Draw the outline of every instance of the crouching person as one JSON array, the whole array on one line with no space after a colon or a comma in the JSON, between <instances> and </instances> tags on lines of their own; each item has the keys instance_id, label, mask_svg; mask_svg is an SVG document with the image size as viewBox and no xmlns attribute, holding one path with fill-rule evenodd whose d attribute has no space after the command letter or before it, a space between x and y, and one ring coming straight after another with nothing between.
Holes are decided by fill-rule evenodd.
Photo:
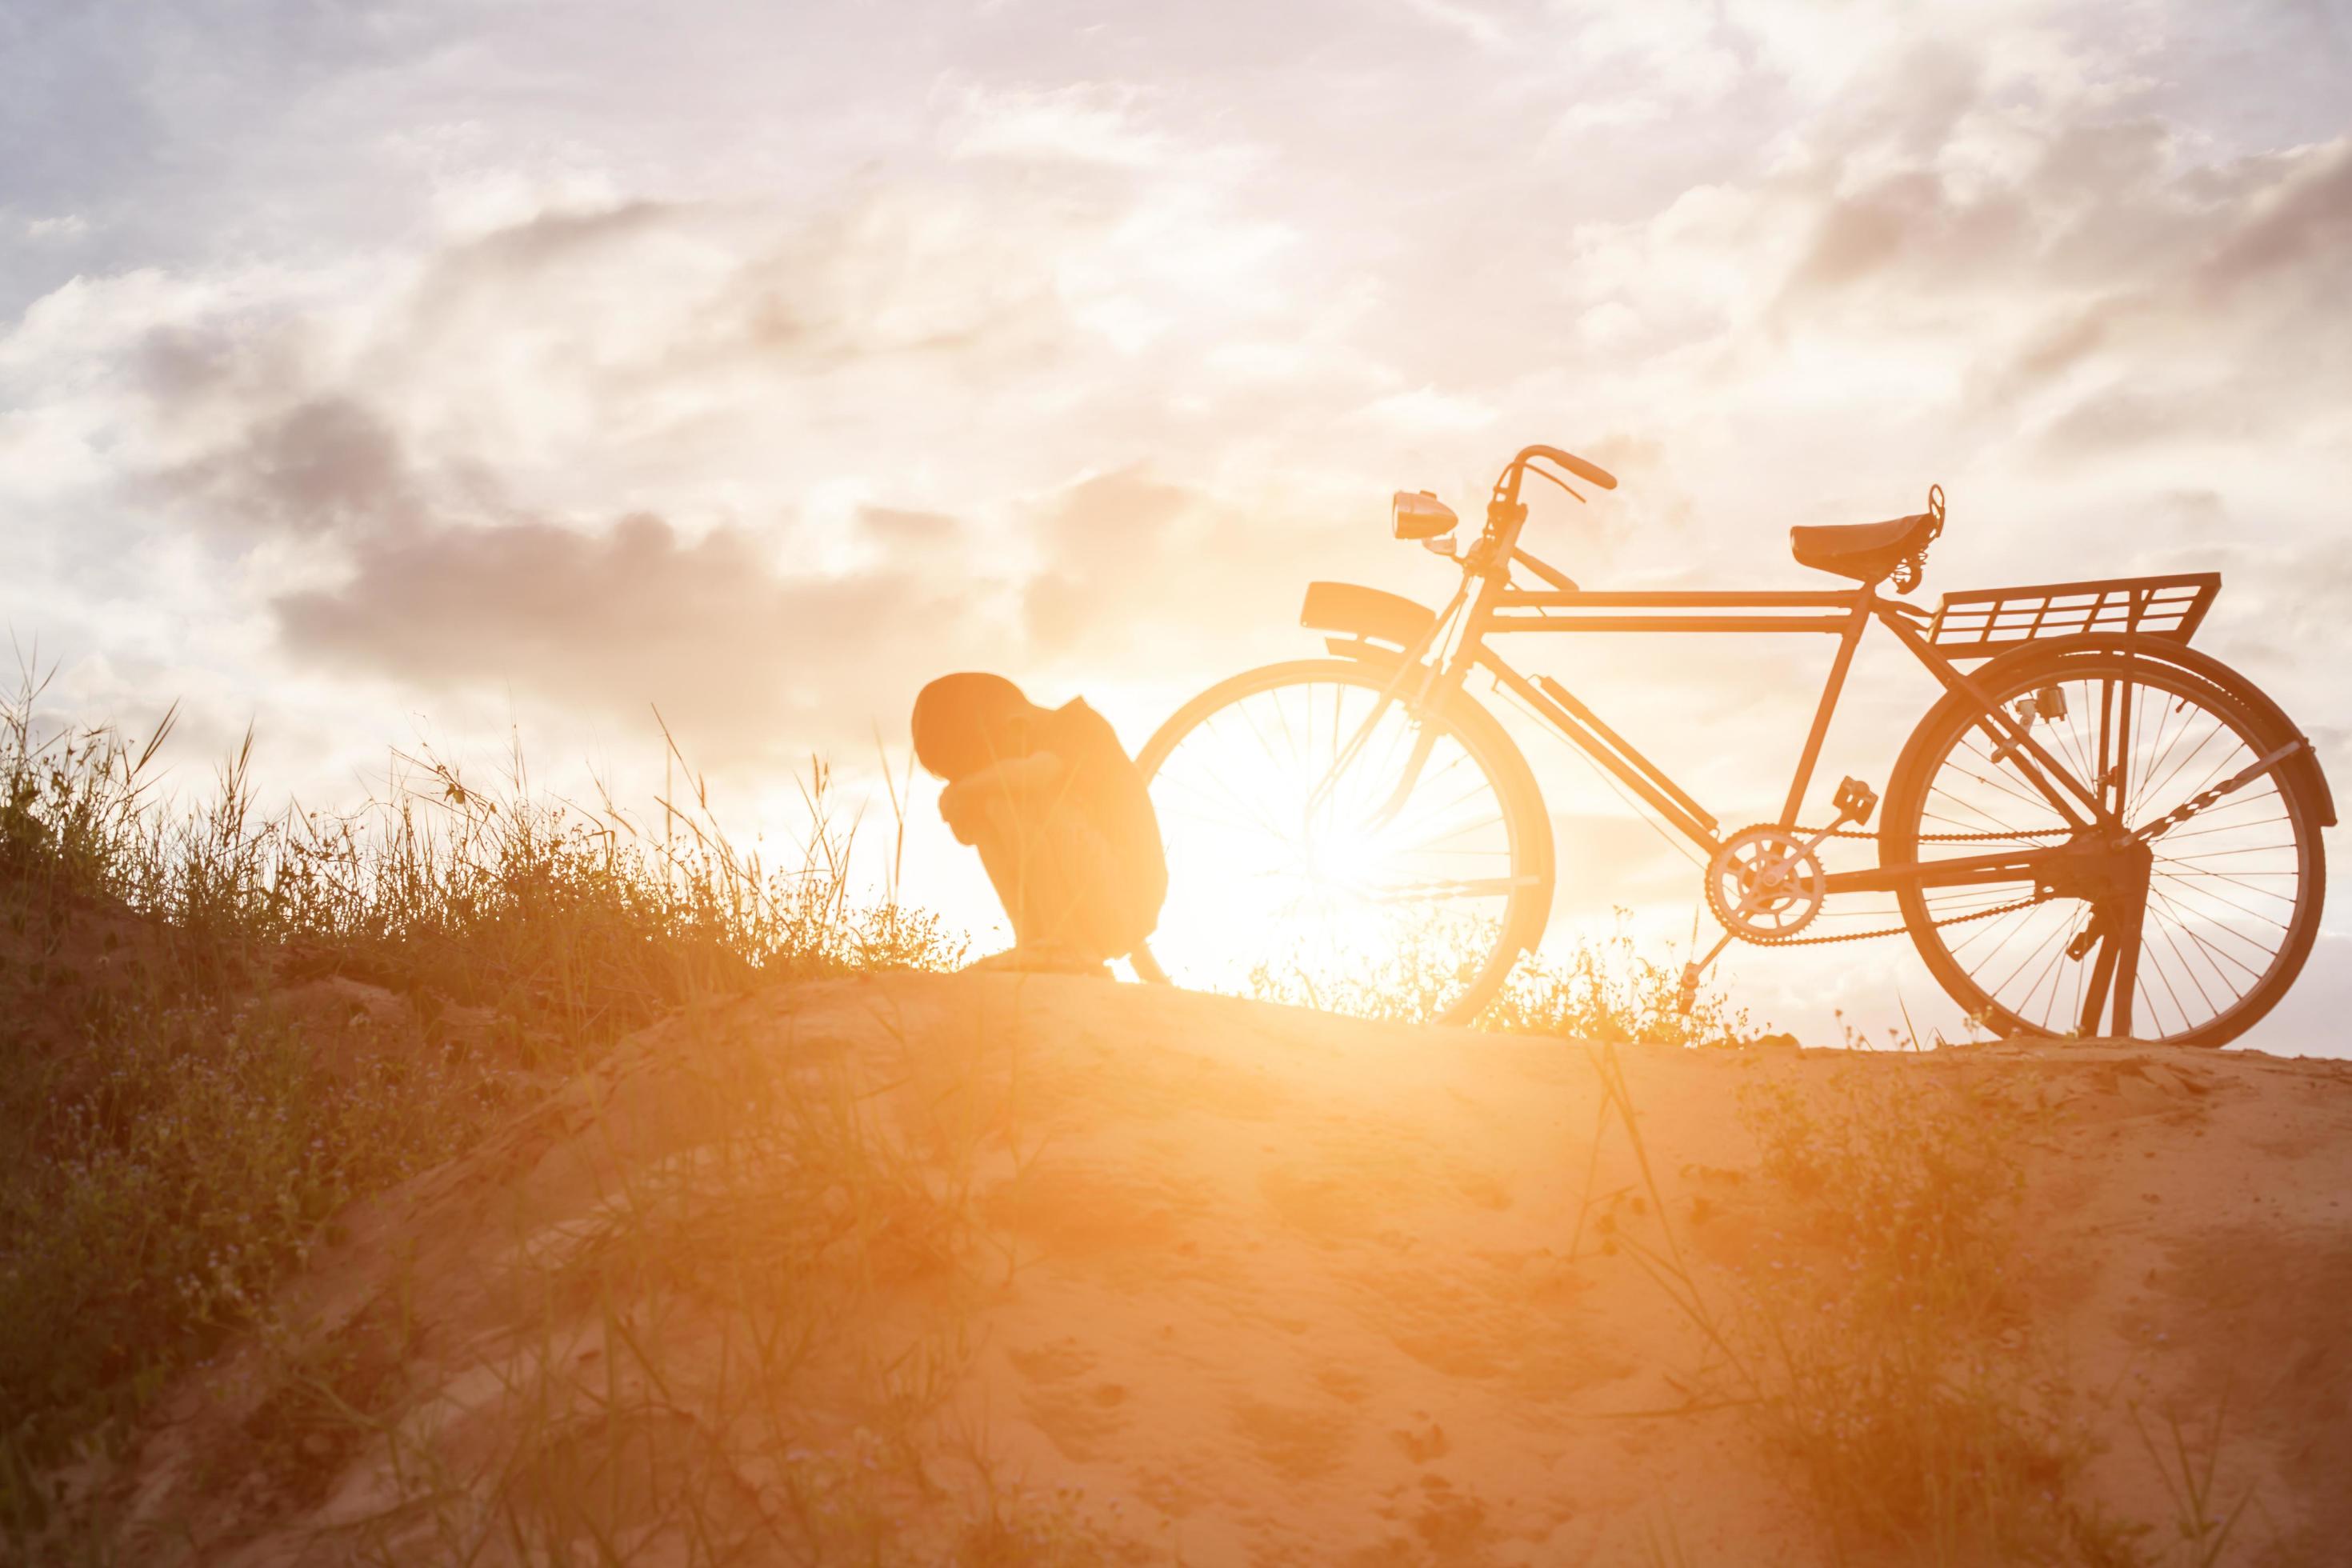
<instances>
[{"instance_id":1,"label":"crouching person","mask_svg":"<svg viewBox=\"0 0 2352 1568\"><path fill-rule=\"evenodd\" d=\"M981 963L986 967L1100 973L1108 960L1128 954L1151 934L1165 898L1167 875L1161 839L1143 777L1107 722L1080 699L1055 710L1035 706L1012 681L988 673L961 673L930 681L916 699L912 726L916 756L928 772L946 782L939 805L957 840L976 847L1014 931L1014 948Z\"/></svg>"}]
</instances>

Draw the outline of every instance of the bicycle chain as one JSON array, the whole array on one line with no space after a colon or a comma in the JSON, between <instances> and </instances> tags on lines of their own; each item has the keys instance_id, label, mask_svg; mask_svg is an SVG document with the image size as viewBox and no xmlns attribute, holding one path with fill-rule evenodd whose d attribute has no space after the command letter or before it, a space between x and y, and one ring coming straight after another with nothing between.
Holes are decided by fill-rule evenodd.
<instances>
[{"instance_id":1,"label":"bicycle chain","mask_svg":"<svg viewBox=\"0 0 2352 1568\"><path fill-rule=\"evenodd\" d=\"M1914 838L1920 842L2012 842L2019 839L2074 832L2066 827L2005 833L1916 834ZM1881 836L1874 832L1857 829L1816 829L1801 826L1789 831L1799 836L1818 836L1853 840L1875 840Z\"/></svg>"},{"instance_id":2,"label":"bicycle chain","mask_svg":"<svg viewBox=\"0 0 2352 1568\"><path fill-rule=\"evenodd\" d=\"M1832 944L1908 934L1908 926L1897 926L1877 930L1815 936L1801 936L1780 939L1740 938L1759 947L1783 947ZM2067 829L2043 829L2021 833L1924 834L1916 836L1920 842L2012 842L2020 838L2072 831ZM1936 929L1991 918L2050 900L2038 896L1929 922ZM1854 839L1876 839L1876 833L1849 829L1815 829L1800 827L1791 831L1801 835Z\"/></svg>"},{"instance_id":3,"label":"bicycle chain","mask_svg":"<svg viewBox=\"0 0 2352 1568\"><path fill-rule=\"evenodd\" d=\"M1899 925L1877 930L1815 936L1801 936L1779 939L1741 938L1754 945L1764 947L1779 947L1829 944L1907 934L1909 927ZM2050 900L2039 896L1928 922L1936 929L1982 920L2032 907Z\"/></svg>"}]
</instances>

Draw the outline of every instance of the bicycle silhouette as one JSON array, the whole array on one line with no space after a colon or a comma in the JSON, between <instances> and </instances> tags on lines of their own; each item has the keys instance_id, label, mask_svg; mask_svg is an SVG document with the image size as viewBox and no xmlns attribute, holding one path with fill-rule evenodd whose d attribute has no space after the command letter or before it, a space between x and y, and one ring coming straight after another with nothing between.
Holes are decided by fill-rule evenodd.
<instances>
[{"instance_id":1,"label":"bicycle silhouette","mask_svg":"<svg viewBox=\"0 0 2352 1568\"><path fill-rule=\"evenodd\" d=\"M1540 444L1518 452L1495 481L1482 533L1461 550L1454 514L1427 492L1396 494L1393 531L1459 563L1461 585L1442 611L1370 587L1318 581L1307 591L1301 625L1326 634L1328 656L1253 669L1211 688L1170 717L1139 753L1168 844L1171 891L1158 935L1133 960L1143 978L1448 1022L1475 1019L1545 931L1557 874L1550 820L1525 756L1468 685L1486 679L1618 781L1706 860L1703 895L1724 936L1684 973L1685 1005L1703 968L1733 939L1775 947L1907 933L1937 982L1969 1017L1994 1033L2134 1037L2210 1047L2236 1037L2273 1007L2303 967L2316 932L2326 883L2320 831L2336 816L2312 743L2260 689L2189 643L2221 585L2214 572L1950 593L1932 613L1881 594L1916 589L1946 514L1939 487L1923 512L1882 522L1791 530L1795 560L1855 584L1822 591L1589 591L1521 547L1524 476L1615 489L1612 476L1572 454ZM1499 634L1652 634L1833 635L1837 649L1777 821L1731 830L1557 679L1522 674L1489 644ZM1810 783L1857 646L1874 621L1886 628L1943 687L1898 755L1874 834L1875 792L1850 777L1833 793L1827 826L1799 826ZM1901 923L1880 931L1814 929L1834 900L1893 893ZM1830 837L1875 839L1876 867L1830 872L1822 847Z\"/></svg>"}]
</instances>

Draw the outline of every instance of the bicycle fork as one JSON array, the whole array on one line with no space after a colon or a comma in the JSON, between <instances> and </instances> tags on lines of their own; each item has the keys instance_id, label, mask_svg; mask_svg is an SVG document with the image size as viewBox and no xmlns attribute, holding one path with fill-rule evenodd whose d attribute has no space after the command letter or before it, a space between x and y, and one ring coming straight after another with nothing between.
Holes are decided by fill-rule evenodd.
<instances>
[{"instance_id":1,"label":"bicycle fork","mask_svg":"<svg viewBox=\"0 0 2352 1568\"><path fill-rule=\"evenodd\" d=\"M1333 793L1339 778L1357 759L1392 702L1405 701L1399 693L1417 669L1422 675L1418 689L1405 704L1408 720L1413 723L1414 742L1395 786L1371 817L1376 826L1384 827L1392 823L1410 799L1434 747L1435 736L1432 729L1413 717L1456 672L1444 666L1424 666L1421 661L1433 647L1441 645L1467 595L1462 589L1415 645L1403 650L1397 673L1307 798L1305 812L1309 819Z\"/></svg>"}]
</instances>

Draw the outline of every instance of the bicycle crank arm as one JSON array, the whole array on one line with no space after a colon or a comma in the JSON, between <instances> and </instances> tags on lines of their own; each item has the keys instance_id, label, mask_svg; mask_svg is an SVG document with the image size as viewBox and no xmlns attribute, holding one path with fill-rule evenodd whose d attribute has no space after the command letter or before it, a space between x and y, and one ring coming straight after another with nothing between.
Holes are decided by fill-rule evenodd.
<instances>
[{"instance_id":1,"label":"bicycle crank arm","mask_svg":"<svg viewBox=\"0 0 2352 1568\"><path fill-rule=\"evenodd\" d=\"M2134 837L2142 843L2153 839L2205 810L2231 794L2261 778L2310 747L2309 738L2298 735L2295 740L2275 749L2229 779L2197 795L2160 818L2137 830Z\"/></svg>"}]
</instances>

